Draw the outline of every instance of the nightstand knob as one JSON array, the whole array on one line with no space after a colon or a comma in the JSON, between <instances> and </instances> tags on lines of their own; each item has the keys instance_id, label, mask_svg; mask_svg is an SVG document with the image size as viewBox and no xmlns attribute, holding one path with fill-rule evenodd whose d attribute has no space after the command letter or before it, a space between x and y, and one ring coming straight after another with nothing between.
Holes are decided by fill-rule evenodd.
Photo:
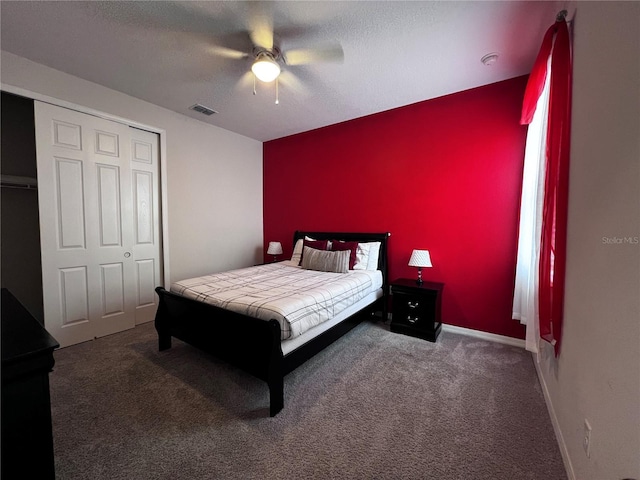
<instances>
[{"instance_id":1,"label":"nightstand knob","mask_svg":"<svg viewBox=\"0 0 640 480\"><path fill-rule=\"evenodd\" d=\"M420 318L416 316L416 317L407 316L407 321L412 324L416 323L419 319Z\"/></svg>"},{"instance_id":2,"label":"nightstand knob","mask_svg":"<svg viewBox=\"0 0 640 480\"><path fill-rule=\"evenodd\" d=\"M414 309L418 307L419 306L419 302L414 302L408 301L408 307Z\"/></svg>"}]
</instances>

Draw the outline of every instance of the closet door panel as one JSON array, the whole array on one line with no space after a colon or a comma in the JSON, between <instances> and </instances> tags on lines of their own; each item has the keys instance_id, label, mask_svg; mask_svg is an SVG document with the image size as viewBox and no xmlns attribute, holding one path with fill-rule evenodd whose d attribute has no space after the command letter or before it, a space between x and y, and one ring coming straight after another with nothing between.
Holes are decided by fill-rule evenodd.
<instances>
[{"instance_id":1,"label":"closet door panel","mask_svg":"<svg viewBox=\"0 0 640 480\"><path fill-rule=\"evenodd\" d=\"M128 126L71 110L35 101L37 159L39 183L39 200L45 320L46 329L64 346L117 332L134 326L137 301L136 272L135 260L132 256L134 233L131 161L131 134Z\"/></svg>"},{"instance_id":2,"label":"closet door panel","mask_svg":"<svg viewBox=\"0 0 640 480\"><path fill-rule=\"evenodd\" d=\"M122 245L122 215L120 203L120 178L119 167L99 164L97 167L98 204L99 226L99 234L100 246L104 247L111 246L117 247Z\"/></svg>"},{"instance_id":3,"label":"closet door panel","mask_svg":"<svg viewBox=\"0 0 640 480\"><path fill-rule=\"evenodd\" d=\"M136 325L153 320L157 307L157 298L154 287L161 284L161 258L159 192L159 138L157 134L131 128L132 174L134 237L133 255L136 262Z\"/></svg>"},{"instance_id":4,"label":"closet door panel","mask_svg":"<svg viewBox=\"0 0 640 480\"><path fill-rule=\"evenodd\" d=\"M85 239L86 232L85 228L84 195L83 164L81 160L55 157L55 186L57 218L59 249L84 249L86 244Z\"/></svg>"}]
</instances>

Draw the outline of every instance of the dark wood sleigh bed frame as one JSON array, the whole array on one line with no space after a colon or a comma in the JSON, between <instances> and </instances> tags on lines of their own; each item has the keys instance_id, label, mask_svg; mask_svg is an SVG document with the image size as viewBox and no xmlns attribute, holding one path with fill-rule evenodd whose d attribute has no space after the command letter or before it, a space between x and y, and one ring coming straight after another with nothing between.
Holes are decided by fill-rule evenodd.
<instances>
[{"instance_id":1,"label":"dark wood sleigh bed frame","mask_svg":"<svg viewBox=\"0 0 640 480\"><path fill-rule=\"evenodd\" d=\"M155 289L160 298L155 320L155 327L158 333L160 351L171 348L172 336L215 356L268 383L270 399L270 416L274 416L284 407L284 376L299 366L359 324L363 320L377 311L382 311L382 319L386 319L388 302L387 247L389 233L304 232L296 231L294 235L294 247L297 240L308 236L316 239L367 242L381 242L378 264L383 276L383 296L354 314L285 355L281 347L281 327L276 319L267 321L226 310L172 293L160 286Z\"/></svg>"}]
</instances>

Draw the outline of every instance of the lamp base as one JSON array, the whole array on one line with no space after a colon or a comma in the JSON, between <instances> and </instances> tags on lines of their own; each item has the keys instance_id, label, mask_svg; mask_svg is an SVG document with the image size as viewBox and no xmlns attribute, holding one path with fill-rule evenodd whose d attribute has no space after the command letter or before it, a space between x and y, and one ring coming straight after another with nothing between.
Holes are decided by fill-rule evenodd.
<instances>
[{"instance_id":1,"label":"lamp base","mask_svg":"<svg viewBox=\"0 0 640 480\"><path fill-rule=\"evenodd\" d=\"M423 283L421 271L422 267L418 267L418 279L416 280L416 284L418 285L422 285Z\"/></svg>"}]
</instances>

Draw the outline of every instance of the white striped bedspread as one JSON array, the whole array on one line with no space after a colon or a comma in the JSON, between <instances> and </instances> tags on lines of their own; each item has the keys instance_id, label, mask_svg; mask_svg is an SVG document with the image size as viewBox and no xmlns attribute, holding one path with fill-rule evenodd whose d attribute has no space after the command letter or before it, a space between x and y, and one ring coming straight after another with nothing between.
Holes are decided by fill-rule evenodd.
<instances>
[{"instance_id":1,"label":"white striped bedspread","mask_svg":"<svg viewBox=\"0 0 640 480\"><path fill-rule=\"evenodd\" d=\"M275 319L280 323L282 331L282 340L300 335L310 328L328 320L382 286L382 276L380 271L367 271L359 270L346 273L331 273L302 269L289 261L281 262L229 271L175 282L171 286L171 291L186 297L249 316L266 320Z\"/></svg>"}]
</instances>

